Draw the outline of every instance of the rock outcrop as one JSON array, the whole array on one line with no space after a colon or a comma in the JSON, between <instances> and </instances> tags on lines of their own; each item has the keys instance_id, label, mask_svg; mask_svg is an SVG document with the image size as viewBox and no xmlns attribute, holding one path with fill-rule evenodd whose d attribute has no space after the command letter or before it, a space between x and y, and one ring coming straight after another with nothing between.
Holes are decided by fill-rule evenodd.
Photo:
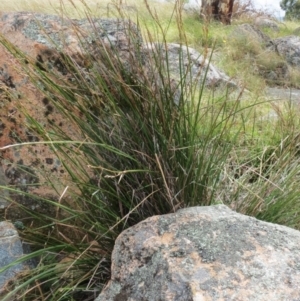
<instances>
[{"instance_id":1,"label":"rock outcrop","mask_svg":"<svg viewBox=\"0 0 300 301\"><path fill-rule=\"evenodd\" d=\"M238 26L231 32L230 37L231 40L238 40L243 39L245 42L250 40L254 40L263 45L264 46L270 46L272 45L272 41L270 37L261 31L257 26L250 24L243 24Z\"/></svg>"},{"instance_id":2,"label":"rock outcrop","mask_svg":"<svg viewBox=\"0 0 300 301\"><path fill-rule=\"evenodd\" d=\"M276 21L273 20L267 17L259 16L254 20L254 24L260 28L264 29L265 28L270 29L277 32L279 31L279 27Z\"/></svg>"},{"instance_id":3,"label":"rock outcrop","mask_svg":"<svg viewBox=\"0 0 300 301\"><path fill-rule=\"evenodd\" d=\"M31 129L28 125L28 114L47 130L54 125L73 139L84 139L80 135L79 131L67 122L65 117L60 114L49 100L32 83L20 63L5 47L13 45L25 53L40 70L45 71L49 70L67 81L72 81L72 74L65 68L64 59L73 61L82 72L87 72L93 65L92 59L97 59L98 49L102 47L106 47L116 54L120 60L130 68L130 59L135 53L133 48L142 43L141 36L135 25L131 22L112 19L72 20L57 16L25 12L9 13L0 15L0 32L2 36L0 46L0 100L1 104L0 121L0 147L23 142L33 142L30 146L9 148L1 151L1 165L4 171L3 182L22 191L52 198L53 188L47 185L51 179L59 184L62 190L69 181L62 163L54 154L49 146L42 144L34 144L41 139ZM40 204L33 203L34 200L16 196L19 201L32 208L41 208ZM10 210L15 216L16 211ZM87 56L85 51L90 52Z\"/></svg>"},{"instance_id":4,"label":"rock outcrop","mask_svg":"<svg viewBox=\"0 0 300 301\"><path fill-rule=\"evenodd\" d=\"M285 86L290 81L291 73L288 57L284 56L282 52L287 53L284 49L285 42L280 43L281 38L273 40L266 34L259 29L258 26L250 24L243 24L236 27L231 33L229 37L230 43L238 43L241 45L245 45L245 53L247 50L253 61L255 72L265 79L267 83L272 86L278 85L281 86ZM286 50L290 48L295 50L296 45L291 45L286 47ZM282 51L278 51L280 47Z\"/></svg>"},{"instance_id":5,"label":"rock outcrop","mask_svg":"<svg viewBox=\"0 0 300 301\"><path fill-rule=\"evenodd\" d=\"M116 241L112 257L112 273L111 280L96 301L122 301L126 300L137 301L143 300L156 301L160 300L169 301L183 301L192 300L196 301L232 300L255 301L273 301L300 300L300 232L286 227L260 221L256 219L236 213L223 205L208 207L197 207L180 210L173 214L152 217L124 231Z\"/></svg>"},{"instance_id":6,"label":"rock outcrop","mask_svg":"<svg viewBox=\"0 0 300 301\"><path fill-rule=\"evenodd\" d=\"M269 57L272 62L262 66L258 61L257 66L258 72L266 79L269 84L284 85L290 80L291 68L295 68L298 69L300 65L300 37L294 35L273 39L272 39L258 28L259 22L255 20L255 25L247 24L243 24L235 28L230 35L229 38L232 44L236 42L241 43L254 44L253 49L257 45L262 48L265 52L270 54ZM262 22L263 19L257 19Z\"/></svg>"},{"instance_id":7,"label":"rock outcrop","mask_svg":"<svg viewBox=\"0 0 300 301\"><path fill-rule=\"evenodd\" d=\"M56 157L50 147L41 143L35 144L41 139L28 125L28 115L37 121L39 125L47 130L55 126L68 136L75 140L80 141L84 140L77 129L69 124L65 117L60 114L49 100L32 83L20 63L6 48L12 45L23 51L42 72L52 71L56 73L59 78L72 82L74 76L65 66L65 60L72 60L85 77L89 77L92 69L100 74L102 66L97 65L101 58L99 54L99 48L109 49L111 53L129 69L134 67L133 60L141 60L145 66L151 62L143 43L142 37L136 25L129 21L111 19L75 20L52 15L24 12L6 13L0 16L0 32L2 36L0 46L0 98L1 102L0 123L0 147L23 142L33 142L30 146L8 148L1 151L1 165L4 170L5 177L2 181L22 191L53 199L58 197L52 195L53 188L48 183L53 179L59 184L58 191L62 191L68 183L68 177L61 160ZM229 82L228 78L212 66L209 66L208 86L219 85L224 76L223 82ZM191 49L193 75L198 76L201 71L205 72L207 61L203 66L200 54ZM170 44L169 51L173 68L175 73L179 71L178 46ZM41 204L37 204L25 197L21 197L18 201L26 205L46 212L49 208L42 209ZM187 59L187 54L185 54L185 64ZM15 215L17 211L11 210Z\"/></svg>"},{"instance_id":8,"label":"rock outcrop","mask_svg":"<svg viewBox=\"0 0 300 301\"><path fill-rule=\"evenodd\" d=\"M279 39L274 39L273 42L279 55L285 59L290 65L299 68L300 66L300 37L296 36L285 36L287 37L277 38Z\"/></svg>"},{"instance_id":9,"label":"rock outcrop","mask_svg":"<svg viewBox=\"0 0 300 301\"><path fill-rule=\"evenodd\" d=\"M167 46L157 43L153 44L145 44L144 48L151 54L152 52L159 53L160 56L165 65L164 67L176 81L183 79L188 82L196 83L200 86L202 82L207 87L213 89L220 87L231 88L238 88L237 84L223 72L210 63L208 58L201 54L193 48L174 43L167 44Z\"/></svg>"}]
</instances>

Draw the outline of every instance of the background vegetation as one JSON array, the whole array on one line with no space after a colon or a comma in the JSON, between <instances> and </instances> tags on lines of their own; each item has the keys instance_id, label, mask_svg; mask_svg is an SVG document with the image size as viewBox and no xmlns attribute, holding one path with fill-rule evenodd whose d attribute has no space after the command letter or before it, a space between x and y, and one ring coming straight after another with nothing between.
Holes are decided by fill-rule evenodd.
<instances>
[{"instance_id":1,"label":"background vegetation","mask_svg":"<svg viewBox=\"0 0 300 301\"><path fill-rule=\"evenodd\" d=\"M132 58L129 69L111 52L103 51L97 68L91 68L89 80L71 59L64 60L66 70L75 75L71 83L54 70L46 72L30 64L23 67L31 74L33 83L38 87L44 86L42 92L84 139L76 141L54 126L48 132L35 120L27 116L33 131L47 143L53 146L53 152L61 159L73 183L62 193L53 189L57 196L54 200L44 199L18 191L15 186L6 188L39 200L54 209L55 214L38 214L29 208L21 208L27 212L27 218L18 222L21 238L30 244L33 252L19 260L34 259L38 267L20 275L8 286L3 300L94 300L110 277L110 257L115 240L121 231L152 215L170 213L187 206L225 204L237 211L267 221L300 229L299 206L300 187L299 182L299 110L294 102L268 98L263 92L267 85L263 76L257 73L254 63L269 64L263 47L252 41L230 44L230 33L237 24L252 21L255 14L251 11L245 14L240 11L232 26L203 22L198 14L183 11L181 5L161 4L157 11L153 4L142 1L136 3L71 1L59 2L44 7L31 1L31 9L35 11L50 12L76 17L92 16L130 18L140 26L145 41L173 42L191 46L203 53L240 84L241 90L232 93L225 89L210 90L203 85L188 85L189 74L181 72L180 81L174 85L168 66L162 65L158 48L153 48L150 68L145 70L142 60ZM290 34L298 23L279 23L280 32L267 32L274 37ZM2 11L10 9L11 2L0 5ZM297 87L298 81L290 81L286 86ZM22 61L25 55L16 51L16 56ZM13 46L1 41L13 52ZM17 10L25 10L21 3ZM175 100L178 90L181 96Z\"/></svg>"},{"instance_id":2,"label":"background vegetation","mask_svg":"<svg viewBox=\"0 0 300 301\"><path fill-rule=\"evenodd\" d=\"M281 8L286 12L285 17L286 20L292 20L290 19L299 20L300 18L300 1L298 0L282 0L280 3Z\"/></svg>"}]
</instances>

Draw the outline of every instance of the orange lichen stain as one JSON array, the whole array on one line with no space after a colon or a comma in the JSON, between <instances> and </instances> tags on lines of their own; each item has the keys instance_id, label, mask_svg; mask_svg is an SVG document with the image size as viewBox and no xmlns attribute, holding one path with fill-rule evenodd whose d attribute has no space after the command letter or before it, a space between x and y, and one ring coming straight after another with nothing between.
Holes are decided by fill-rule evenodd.
<instances>
[{"instance_id":1,"label":"orange lichen stain","mask_svg":"<svg viewBox=\"0 0 300 301\"><path fill-rule=\"evenodd\" d=\"M165 232L160 238L160 239L162 243L163 244L168 245L174 241L174 234L172 233Z\"/></svg>"}]
</instances>

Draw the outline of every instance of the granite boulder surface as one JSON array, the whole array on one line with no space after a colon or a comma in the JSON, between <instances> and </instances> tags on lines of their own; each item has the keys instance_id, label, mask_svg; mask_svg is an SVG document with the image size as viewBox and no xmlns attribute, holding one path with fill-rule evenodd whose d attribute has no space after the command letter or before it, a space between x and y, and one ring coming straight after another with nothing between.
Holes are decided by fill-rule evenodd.
<instances>
[{"instance_id":1,"label":"granite boulder surface","mask_svg":"<svg viewBox=\"0 0 300 301\"><path fill-rule=\"evenodd\" d=\"M173 214L152 217L126 230L117 238L112 256L111 279L96 301L161 301L203 301L230 300L253 301L273 301L300 300L300 232L283 226L272 224L239 214L222 205L207 207L193 207L180 210Z\"/></svg>"}]
</instances>

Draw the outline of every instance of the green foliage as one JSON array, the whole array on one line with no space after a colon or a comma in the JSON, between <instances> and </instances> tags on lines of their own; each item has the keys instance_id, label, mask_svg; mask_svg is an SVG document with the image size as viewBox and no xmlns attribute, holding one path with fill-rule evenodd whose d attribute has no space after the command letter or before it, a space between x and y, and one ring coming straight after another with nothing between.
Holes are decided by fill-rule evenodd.
<instances>
[{"instance_id":1,"label":"green foliage","mask_svg":"<svg viewBox=\"0 0 300 301\"><path fill-rule=\"evenodd\" d=\"M125 63L113 49L106 48L98 41L97 60L90 62L88 73L70 57L64 56L60 58L69 77L64 76L57 70L37 65L3 38L0 42L21 62L29 62L23 67L31 81L61 114L77 135L71 136L53 124L47 130L26 111L27 120L32 132L40 138L39 143L48 145L63 164L70 180L63 188L62 194L58 181L45 175L45 179L52 188L56 198L51 200L19 190L15 187L5 187L24 198L35 199L51 208L54 213L41 214L29 208L18 205L27 217L17 221L22 239L31 245L34 252L15 262L34 260L38 263L35 269L17 276L14 282L9 284L2 300L89 300L97 296L110 277L111 254L116 237L125 229L153 215L171 213L182 207L223 203L241 212L269 221L300 228L299 211L299 176L300 172L299 139L299 115L292 102L279 103L240 89L234 92L216 89L210 90L202 82L196 81L192 84L189 80L192 75L181 70L178 82L173 80L168 64L162 64L161 49L167 48L166 42L181 42L184 47L191 44L209 55L211 48L215 47L212 57L219 54L219 60L231 75L239 75L249 90L263 90L264 82L254 71L256 64L275 69L282 62L276 55L270 57L263 47L251 40L238 40L234 43L228 43L227 37L231 29L214 23L204 24L195 16L189 16L177 8L173 9L167 19L161 10L156 14L148 4L148 14L145 20L140 13L134 17L141 27L145 38L149 42L160 41L162 46L153 47L151 51L151 63L146 66L138 44L134 45L134 54ZM121 14L120 18L127 17L116 2L109 14ZM30 147L32 142L21 142L21 147ZM96 57L86 49L88 60ZM82 41L82 47L87 44L84 37L78 34Z\"/></svg>"},{"instance_id":2,"label":"green foliage","mask_svg":"<svg viewBox=\"0 0 300 301\"><path fill-rule=\"evenodd\" d=\"M56 200L43 199L21 191L14 191L25 197L34 197L45 203L55 207L55 214L38 214L29 208L23 207L28 215L21 233L23 239L33 245L37 251L29 255L30 259L39 256L40 264L30 276L17 280L23 283L15 288L1 300L6 300L17 294L39 299L46 298L53 300L82 300L82 293L90 295L90 285L97 294L109 278L110 257L115 240L121 231L153 215L171 213L185 206L208 205L214 203L216 188L219 184L224 163L233 146L241 126L235 124L235 113L239 108L239 100L232 101L226 96L206 100L203 96L204 84L194 85L189 82L191 75L181 69L178 83L172 79L168 64L162 64L161 49L167 48L164 29L157 24L156 29L162 37L162 47L157 46L152 49L146 66L138 44L134 44L133 54L124 63L115 50L104 46L98 41L96 58L90 65L88 78L84 68L80 68L71 57L61 56L60 61L64 67L64 74L54 68L49 70L46 65L38 65L3 38L1 42L21 62L27 62L23 66L32 82L62 115L72 129L76 129L76 137L69 136L53 123L47 130L26 111L27 121L32 131L41 139L40 143L49 144L66 169L73 184L65 188L67 197L58 193ZM64 265L68 265L67 273L57 273ZM58 183L49 177L55 192ZM78 33L83 45L87 45L85 38ZM135 33L128 31L128 38ZM152 41L150 32L147 40Z\"/></svg>"},{"instance_id":3,"label":"green foliage","mask_svg":"<svg viewBox=\"0 0 300 301\"><path fill-rule=\"evenodd\" d=\"M300 20L300 1L298 0L282 0L280 3L280 7L286 12L285 17L285 19L290 20L294 20L292 19L299 20Z\"/></svg>"}]
</instances>

